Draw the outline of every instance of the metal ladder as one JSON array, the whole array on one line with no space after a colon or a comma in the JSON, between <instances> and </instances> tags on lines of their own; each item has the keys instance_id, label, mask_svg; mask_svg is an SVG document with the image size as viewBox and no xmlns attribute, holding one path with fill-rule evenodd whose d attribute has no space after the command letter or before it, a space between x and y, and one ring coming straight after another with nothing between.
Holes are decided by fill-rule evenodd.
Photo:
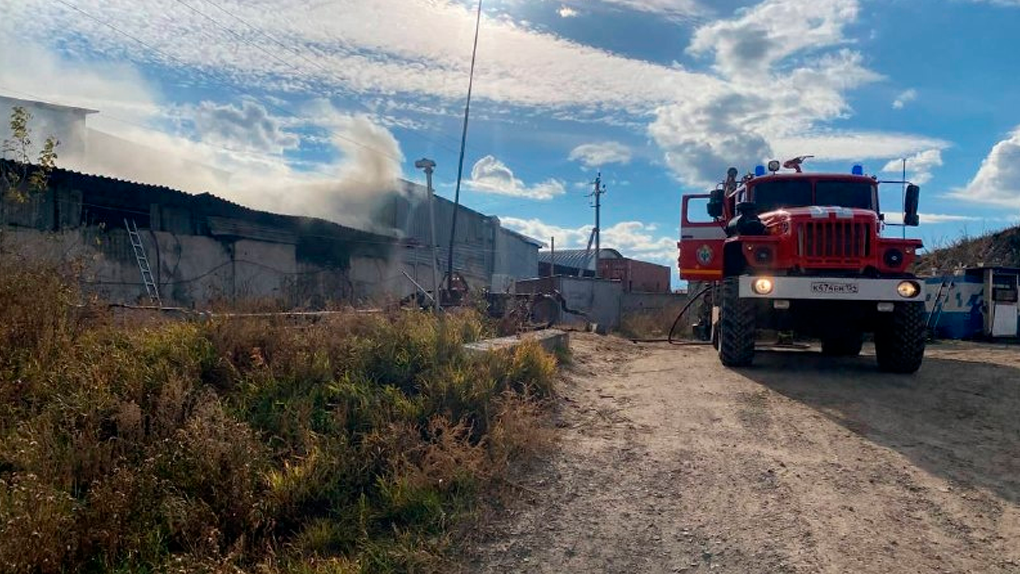
<instances>
[{"instance_id":1,"label":"metal ladder","mask_svg":"<svg viewBox=\"0 0 1020 574\"><path fill-rule=\"evenodd\" d=\"M135 221L125 218L124 223L127 230L136 259L147 294L151 301L162 308L162 304L158 290L158 286L155 281L148 260L145 249L136 225Z\"/></svg>"}]
</instances>

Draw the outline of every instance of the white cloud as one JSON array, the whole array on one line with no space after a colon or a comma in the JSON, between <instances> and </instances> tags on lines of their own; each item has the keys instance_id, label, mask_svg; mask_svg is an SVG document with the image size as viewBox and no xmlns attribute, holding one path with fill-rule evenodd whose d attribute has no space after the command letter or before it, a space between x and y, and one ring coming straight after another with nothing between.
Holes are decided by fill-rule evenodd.
<instances>
[{"instance_id":1,"label":"white cloud","mask_svg":"<svg viewBox=\"0 0 1020 574\"><path fill-rule=\"evenodd\" d=\"M472 168L471 179L466 182L467 187L480 192L497 194L539 200L548 200L565 193L565 186L562 181L550 179L532 186L527 185L515 176L512 170L505 164L491 155L486 155L478 160Z\"/></svg>"},{"instance_id":2,"label":"white cloud","mask_svg":"<svg viewBox=\"0 0 1020 574\"><path fill-rule=\"evenodd\" d=\"M204 141L221 145L249 148L261 151L277 153L294 148L298 145L299 139L295 134L284 131L282 118L273 116L259 103L245 99L240 106L203 101L192 109L191 118L196 131Z\"/></svg>"},{"instance_id":3,"label":"white cloud","mask_svg":"<svg viewBox=\"0 0 1020 574\"><path fill-rule=\"evenodd\" d=\"M575 9L569 6L564 5L559 8L558 13L560 17L565 18L570 18L578 16L579 12Z\"/></svg>"},{"instance_id":4,"label":"white cloud","mask_svg":"<svg viewBox=\"0 0 1020 574\"><path fill-rule=\"evenodd\" d=\"M757 5L740 11L738 18L713 22L697 28L687 51L695 55L714 54L716 67L727 76L735 79L748 74L759 75L767 72L773 64L797 52L844 42L843 32L846 25L856 19L859 8L857 0L767 0Z\"/></svg>"},{"instance_id":5,"label":"white cloud","mask_svg":"<svg viewBox=\"0 0 1020 574\"><path fill-rule=\"evenodd\" d=\"M46 0L21 0L9 9L0 30L23 41L66 46L68 51L159 65L191 76L190 80L201 85L231 83L243 91L266 89L303 93L343 92L360 95L387 95L461 101L467 66L463 46L470 46L475 17L473 7L456 1L410 2L403 0L352 0L314 4L303 0L220 2L226 10L284 43L301 55L281 47L207 4L196 7L218 23L180 6L172 10L159 0L82 0L75 3L81 10L115 26L122 34L64 5ZM475 97L503 104L580 111L642 114L686 91L709 89L718 81L706 75L621 56L562 38L501 16L483 15L475 81ZM140 45L125 34L145 42Z\"/></svg>"},{"instance_id":6,"label":"white cloud","mask_svg":"<svg viewBox=\"0 0 1020 574\"><path fill-rule=\"evenodd\" d=\"M630 162L632 153L629 147L619 142L613 141L578 145L569 153L569 160L578 161L586 167L592 168L614 163L625 164Z\"/></svg>"},{"instance_id":7,"label":"white cloud","mask_svg":"<svg viewBox=\"0 0 1020 574\"><path fill-rule=\"evenodd\" d=\"M767 0L728 19L707 22L696 31L689 50L713 58L715 72L694 72L678 64L667 66L624 56L566 39L503 15L483 15L474 93L484 114L486 101L507 115L525 110L571 120L593 120L632 126L653 120L647 131L661 148L672 171L683 181L698 185L718 179L721 167L749 165L774 153L788 139L819 132L830 121L851 115L844 93L881 77L864 67L862 55L844 48L851 43L842 34L858 13L858 0ZM69 70L99 57L155 66L177 81L226 92L269 93L282 98L281 107L300 113L300 99L325 93L351 96L359 101L398 101L381 123L416 128L423 109L453 109L462 101L467 62L463 53L473 34L474 7L455 0L346 0L315 4L304 0L227 0L216 4L255 27L246 26L207 3L194 3L217 23L189 9L169 9L159 0L79 0L74 6L101 19L100 23L66 6L46 0L23 0L13 3L0 23L0 37L18 38L18 46L33 42L61 48ZM602 0L602 4L663 15L709 15L700 3L687 0ZM38 82L27 69L32 84L51 90L77 90L77 82L55 82L71 88L55 88L53 82ZM937 147L907 134L909 153ZM252 30L262 30L286 45L285 49ZM556 4L577 9L574 0L562 0ZM872 141L857 134L863 151ZM555 193L555 180L542 193Z\"/></svg>"},{"instance_id":8,"label":"white cloud","mask_svg":"<svg viewBox=\"0 0 1020 574\"><path fill-rule=\"evenodd\" d=\"M912 88L906 90L899 94L893 102L891 106L895 109L903 109L907 103L914 101L917 97L917 91Z\"/></svg>"},{"instance_id":9,"label":"white cloud","mask_svg":"<svg viewBox=\"0 0 1020 574\"><path fill-rule=\"evenodd\" d=\"M697 0L601 0L603 3L634 11L651 13L665 16L673 20L685 20L706 14L706 10Z\"/></svg>"},{"instance_id":10,"label":"white cloud","mask_svg":"<svg viewBox=\"0 0 1020 574\"><path fill-rule=\"evenodd\" d=\"M1006 138L995 144L968 185L952 192L951 196L973 202L991 204L1015 209L1020 208L1020 125Z\"/></svg>"},{"instance_id":11,"label":"white cloud","mask_svg":"<svg viewBox=\"0 0 1020 574\"><path fill-rule=\"evenodd\" d=\"M922 185L930 181L932 177L932 170L943 165L943 161L941 155L941 150L937 149L928 149L920 152L912 156L907 158L907 171L908 178L915 184ZM895 159L890 161L883 167L882 171L888 173L893 173L902 174L902 159Z\"/></svg>"},{"instance_id":12,"label":"white cloud","mask_svg":"<svg viewBox=\"0 0 1020 574\"><path fill-rule=\"evenodd\" d=\"M836 132L810 131L802 134L773 138L772 142L777 156L783 158L812 153L818 161L885 159L904 156L932 149L945 149L950 143L940 139L888 132Z\"/></svg>"},{"instance_id":13,"label":"white cloud","mask_svg":"<svg viewBox=\"0 0 1020 574\"><path fill-rule=\"evenodd\" d=\"M658 235L656 226L636 221L624 221L602 229L601 247L617 249L626 256L675 267L677 255L676 238ZM510 217L500 217L501 224L526 235L546 241L550 238L555 238L557 248L585 248L592 228L591 224L576 228L562 227L546 223L539 219L522 219Z\"/></svg>"},{"instance_id":14,"label":"white cloud","mask_svg":"<svg viewBox=\"0 0 1020 574\"><path fill-rule=\"evenodd\" d=\"M721 180L728 166L749 169L754 164L770 158L812 154L827 160L883 158L947 146L947 142L913 135L826 130L825 123L850 116L851 110L844 93L880 79L880 75L864 67L862 55L845 47L851 43L843 34L859 13L858 0L767 0L751 8L742 10L732 19L710 22L697 29L688 49L693 54L714 56L714 68L730 80L724 87L708 92L687 92L681 102L659 107L648 132L665 153L667 164L680 180L690 185L709 186Z\"/></svg>"}]
</instances>

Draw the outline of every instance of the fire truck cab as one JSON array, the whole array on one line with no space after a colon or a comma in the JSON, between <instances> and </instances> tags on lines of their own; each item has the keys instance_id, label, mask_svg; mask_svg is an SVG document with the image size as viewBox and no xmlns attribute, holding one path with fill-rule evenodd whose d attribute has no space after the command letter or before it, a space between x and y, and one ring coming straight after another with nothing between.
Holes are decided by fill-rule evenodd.
<instances>
[{"instance_id":1,"label":"fire truck cab","mask_svg":"<svg viewBox=\"0 0 1020 574\"><path fill-rule=\"evenodd\" d=\"M801 172L799 158L784 164L795 172L779 172L779 162L773 161L738 180L736 169L731 167L724 182L709 193L684 196L682 203L679 268L682 279L713 284L711 337L725 366L746 366L752 364L758 334L765 330L785 335L820 339L823 353L831 355L859 355L865 333L873 333L878 364L885 371L910 374L920 368L925 342L923 289L909 268L922 245L920 240L887 238L880 235L887 224L879 206L879 181L855 165L850 174ZM903 225L917 226L918 187L912 184L905 186Z\"/></svg>"}]
</instances>

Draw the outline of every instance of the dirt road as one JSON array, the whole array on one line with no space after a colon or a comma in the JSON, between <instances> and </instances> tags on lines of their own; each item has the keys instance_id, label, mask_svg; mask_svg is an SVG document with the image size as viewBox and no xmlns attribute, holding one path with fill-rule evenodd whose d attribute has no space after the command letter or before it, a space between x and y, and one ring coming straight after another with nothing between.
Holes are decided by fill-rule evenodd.
<instances>
[{"instance_id":1,"label":"dirt road","mask_svg":"<svg viewBox=\"0 0 1020 574\"><path fill-rule=\"evenodd\" d=\"M533 466L517 471L520 496L484 528L466 569L481 572L841 572L1020 572L1020 348L944 343L930 348L923 369L912 378L877 373L873 355L832 361L815 353L788 351L759 354L756 367L738 371L721 368L711 347L638 346L615 338L581 334L573 336L574 362L563 385L558 448Z\"/></svg>"}]
</instances>

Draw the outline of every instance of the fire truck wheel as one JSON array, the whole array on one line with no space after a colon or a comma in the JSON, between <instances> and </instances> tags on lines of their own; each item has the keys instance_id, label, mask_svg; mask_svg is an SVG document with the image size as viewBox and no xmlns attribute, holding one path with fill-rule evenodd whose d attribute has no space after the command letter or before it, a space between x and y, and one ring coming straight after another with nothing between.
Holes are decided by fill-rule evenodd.
<instances>
[{"instance_id":1,"label":"fire truck wheel","mask_svg":"<svg viewBox=\"0 0 1020 574\"><path fill-rule=\"evenodd\" d=\"M856 356L860 354L863 344L863 337L861 332L851 332L849 333L841 333L834 336L822 338L821 343L821 349L823 354L829 356Z\"/></svg>"},{"instance_id":2,"label":"fire truck wheel","mask_svg":"<svg viewBox=\"0 0 1020 574\"><path fill-rule=\"evenodd\" d=\"M881 370L894 373L909 374L918 370L922 362L925 348L925 308L923 302L898 303L893 312L886 317L882 325L877 328L875 334L875 345L877 362Z\"/></svg>"},{"instance_id":3,"label":"fire truck wheel","mask_svg":"<svg viewBox=\"0 0 1020 574\"><path fill-rule=\"evenodd\" d=\"M718 348L720 359L723 365L730 367L748 366L752 363L755 352L755 309L753 300L739 298L739 277L728 277L723 281L718 336Z\"/></svg>"}]
</instances>

